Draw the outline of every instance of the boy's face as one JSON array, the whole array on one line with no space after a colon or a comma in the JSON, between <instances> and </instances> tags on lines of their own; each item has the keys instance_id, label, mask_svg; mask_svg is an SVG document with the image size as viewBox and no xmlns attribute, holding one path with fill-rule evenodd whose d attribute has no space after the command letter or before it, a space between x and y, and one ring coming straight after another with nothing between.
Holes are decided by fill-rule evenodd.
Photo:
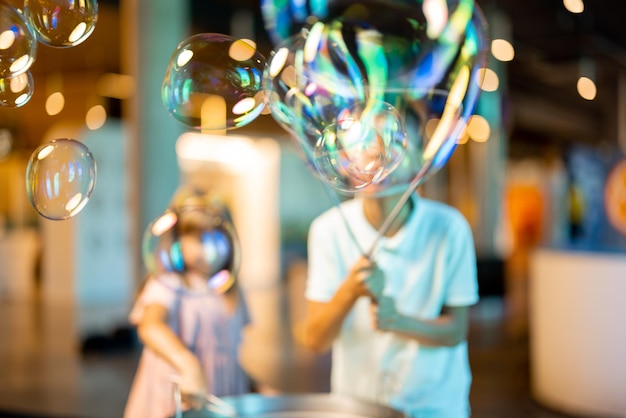
<instances>
[{"instance_id":1,"label":"boy's face","mask_svg":"<svg viewBox=\"0 0 626 418\"><path fill-rule=\"evenodd\" d=\"M361 194L373 197L383 197L402 194L406 191L413 180L416 173L415 166L418 166L412 160L411 155L405 155L400 163L388 176L378 183L371 184L361 190Z\"/></svg>"}]
</instances>

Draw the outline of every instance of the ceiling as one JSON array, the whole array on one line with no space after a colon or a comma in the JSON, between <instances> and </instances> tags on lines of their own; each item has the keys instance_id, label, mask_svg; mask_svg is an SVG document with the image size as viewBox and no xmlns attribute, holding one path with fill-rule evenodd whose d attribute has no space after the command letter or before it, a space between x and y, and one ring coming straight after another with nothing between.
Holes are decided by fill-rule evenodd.
<instances>
[{"instance_id":1,"label":"ceiling","mask_svg":"<svg viewBox=\"0 0 626 418\"><path fill-rule=\"evenodd\" d=\"M547 143L562 144L574 141L596 142L601 141L615 142L617 135L617 95L618 77L626 68L626 36L620 2L605 0L588 0L585 12L577 16L566 11L561 0L483 0L478 3L488 17L495 8L505 12L510 20L516 55L512 62L502 64L507 82L502 90L505 119L512 144L541 146ZM27 148L39 143L42 128L53 123L55 119L42 113L46 87L55 74L66 74L64 85L78 97L90 94L96 77L103 72L120 72L120 41L119 0L101 0L98 27L85 43L73 48L61 49L40 46L36 62L32 68L37 88L30 104L18 109L0 108L0 125L12 125L26 133L23 145ZM228 33L230 16L240 8L252 11L255 21L257 41L262 48L271 48L263 24L258 0L188 0L190 7L190 33L215 32ZM597 100L587 101L579 97L575 87L579 72L579 63L582 56L590 57L596 64ZM20 4L20 0L0 0ZM36 124L23 121L36 118Z\"/></svg>"},{"instance_id":2,"label":"ceiling","mask_svg":"<svg viewBox=\"0 0 626 418\"><path fill-rule=\"evenodd\" d=\"M484 8L499 8L509 16L512 28L513 42L516 52L515 60L506 64L508 76L508 96L513 115L511 120L512 140L518 143L549 142L560 144L575 141L594 143L605 141L610 143L617 141L617 92L619 75L626 70L626 34L623 17L619 9L621 3L608 0L585 1L585 11L581 14L572 14L564 8L562 0L501 0L485 2ZM580 65L582 57L586 57L595 63L595 79L598 90L596 100L588 101L581 98L576 92L576 82L580 74Z\"/></svg>"}]
</instances>

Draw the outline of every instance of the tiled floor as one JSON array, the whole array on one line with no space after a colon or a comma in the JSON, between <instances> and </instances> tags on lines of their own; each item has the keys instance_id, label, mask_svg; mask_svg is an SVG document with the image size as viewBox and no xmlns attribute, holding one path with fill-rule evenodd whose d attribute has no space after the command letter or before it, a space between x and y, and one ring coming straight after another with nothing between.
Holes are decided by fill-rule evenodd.
<instances>
[{"instance_id":1,"label":"tiled floor","mask_svg":"<svg viewBox=\"0 0 626 418\"><path fill-rule=\"evenodd\" d=\"M573 417L544 407L535 402L531 396L529 372L530 368L528 338L527 334L517 326L512 326L504 317L504 304L500 298L484 298L473 310L469 341L470 361L473 373L473 383L470 397L474 418L562 418Z\"/></svg>"},{"instance_id":2,"label":"tiled floor","mask_svg":"<svg viewBox=\"0 0 626 418\"><path fill-rule=\"evenodd\" d=\"M82 354L76 332L76 319L78 315L73 309L54 306L45 307L38 304L4 301L0 306L0 416L23 417L108 418L121 416L139 354L139 348L128 348L128 334L107 335L105 339L91 341L90 349ZM482 301L472 312L470 351L474 380L471 397L474 416L480 418L563 418L567 416L543 408L531 399L529 388L528 340L522 335L512 337L506 330L501 299L490 298ZM259 327L247 333L243 355L253 375L259 379L263 390L288 390L294 392L326 391L328 387L329 356L317 356L291 344L289 322L302 313L302 303L287 295L299 294L301 284L296 283L286 289L247 289L252 313Z\"/></svg>"}]
</instances>

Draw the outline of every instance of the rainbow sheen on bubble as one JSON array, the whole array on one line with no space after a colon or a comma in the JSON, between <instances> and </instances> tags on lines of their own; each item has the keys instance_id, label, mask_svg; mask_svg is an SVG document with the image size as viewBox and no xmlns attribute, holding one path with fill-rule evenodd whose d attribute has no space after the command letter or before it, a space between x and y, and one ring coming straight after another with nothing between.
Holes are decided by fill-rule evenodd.
<instances>
[{"instance_id":1,"label":"rainbow sheen on bubble","mask_svg":"<svg viewBox=\"0 0 626 418\"><path fill-rule=\"evenodd\" d=\"M6 2L0 1L0 78L14 77L27 71L32 65L35 60L37 48L37 44L35 34L27 21L21 12Z\"/></svg>"},{"instance_id":2,"label":"rainbow sheen on bubble","mask_svg":"<svg viewBox=\"0 0 626 418\"><path fill-rule=\"evenodd\" d=\"M263 92L263 75L266 62L263 56L250 41L237 39L227 35L211 33L202 33L190 37L179 44L170 59L162 85L161 95L164 106L172 116L187 126L204 131L234 129L247 125L258 117L265 107L265 96Z\"/></svg>"},{"instance_id":3,"label":"rainbow sheen on bubble","mask_svg":"<svg viewBox=\"0 0 626 418\"><path fill-rule=\"evenodd\" d=\"M384 103L379 110L370 117L363 117L362 109L346 109L339 115L337 122L326 127L323 131L313 151L313 162L318 174L330 185L335 189L345 192L357 191L373 183L379 183L395 169L406 153L408 135L399 114L391 105Z\"/></svg>"},{"instance_id":4,"label":"rainbow sheen on bubble","mask_svg":"<svg viewBox=\"0 0 626 418\"><path fill-rule=\"evenodd\" d=\"M484 64L487 48L484 17L478 7L474 7L466 27L446 26L464 35L460 42L444 42L437 37L435 45L426 46L431 35L419 35L419 27L408 37L391 32L383 32L338 20L328 23L315 22L308 30L293 36L275 50L268 65L267 80L269 102L273 117L290 133L301 153L321 179L339 191L373 189L378 193L388 193L392 187L401 185L405 187L418 177L422 181L442 167L450 156L475 106L480 91L479 70ZM360 109L358 119L361 126L376 126L376 120L391 109L396 116L391 118L382 116L382 120L396 120L407 133L406 152L400 164L390 164L384 176L379 175L383 164L380 156L372 160L370 155L371 147L366 144L352 145L350 155L347 159L337 149L332 155L328 134L341 125L340 121L346 109ZM372 170L354 161L369 161L376 169ZM377 135L362 135L363 140L370 141ZM369 132L380 132L376 127ZM392 173L402 167L401 173Z\"/></svg>"},{"instance_id":5,"label":"rainbow sheen on bubble","mask_svg":"<svg viewBox=\"0 0 626 418\"><path fill-rule=\"evenodd\" d=\"M261 0L261 11L266 30L275 45L279 45L302 30L306 30L319 21L326 23L338 20L352 25L357 24L362 27L373 28L381 32L393 34L398 37L411 38L418 31L429 40L424 46L431 46L438 41L452 45L463 38L463 30L470 18L474 7L474 0L364 0L357 2L341 0Z\"/></svg>"},{"instance_id":6,"label":"rainbow sheen on bubble","mask_svg":"<svg viewBox=\"0 0 626 418\"><path fill-rule=\"evenodd\" d=\"M473 114L480 95L483 74L481 70L486 64L488 49L488 42L486 34L486 21L480 8L476 7L467 29L465 38L460 45L458 56L449 67L444 78L432 89L425 93L419 89L407 89L405 99L406 107L399 110L403 117L407 131L411 133L405 157L392 174L368 190L371 194L384 195L406 191L408 187L414 188L426 181L446 164L465 133L469 119Z\"/></svg>"},{"instance_id":7,"label":"rainbow sheen on bubble","mask_svg":"<svg viewBox=\"0 0 626 418\"><path fill-rule=\"evenodd\" d=\"M29 70L18 75L0 78L0 106L17 108L26 104L31 98L34 92L34 82L33 77Z\"/></svg>"},{"instance_id":8,"label":"rainbow sheen on bubble","mask_svg":"<svg viewBox=\"0 0 626 418\"><path fill-rule=\"evenodd\" d=\"M239 266L239 242L231 220L222 205L190 203L177 206L166 210L149 225L144 234L142 246L142 254L147 271L170 288L189 294L224 293L234 285Z\"/></svg>"},{"instance_id":9,"label":"rainbow sheen on bubble","mask_svg":"<svg viewBox=\"0 0 626 418\"><path fill-rule=\"evenodd\" d=\"M76 46L85 41L94 31L98 17L98 0L69 1L65 0L25 0L24 7L24 12L36 34L37 38L40 42L49 46L63 48Z\"/></svg>"},{"instance_id":10,"label":"rainbow sheen on bubble","mask_svg":"<svg viewBox=\"0 0 626 418\"><path fill-rule=\"evenodd\" d=\"M88 202L93 192L96 181L96 163L91 152L82 142L71 139L56 139L40 146L32 154L27 165L26 176L26 189L28 198L31 204L40 215L51 220L62 220L70 218L78 214Z\"/></svg>"}]
</instances>

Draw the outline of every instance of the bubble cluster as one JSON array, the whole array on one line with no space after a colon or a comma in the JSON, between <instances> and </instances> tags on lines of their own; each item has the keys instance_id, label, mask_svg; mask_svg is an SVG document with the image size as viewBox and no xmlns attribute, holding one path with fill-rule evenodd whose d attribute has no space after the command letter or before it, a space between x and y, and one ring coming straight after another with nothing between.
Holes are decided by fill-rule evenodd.
<instances>
[{"instance_id":1,"label":"bubble cluster","mask_svg":"<svg viewBox=\"0 0 626 418\"><path fill-rule=\"evenodd\" d=\"M98 4L96 0L83 0L79 2L60 0L24 0L23 11L4 1L0 1L0 106L4 107L19 108L29 102L34 93L34 80L30 69L36 59L37 41L49 46L62 48L76 46L88 38L94 30L98 15ZM96 165L93 156L87 147L80 142L70 139L57 139L41 146L34 151L29 160L26 175L26 190L30 203L41 216L53 220L62 220L67 219L79 213L87 203L94 189L96 178Z\"/></svg>"},{"instance_id":2,"label":"bubble cluster","mask_svg":"<svg viewBox=\"0 0 626 418\"><path fill-rule=\"evenodd\" d=\"M386 194L393 185L408 185L415 181L423 181L443 166L451 154L474 109L480 88L479 69L484 65L487 47L484 15L472 2L449 4L449 19L439 22L433 16L447 16L440 10L434 14L432 2L407 3L398 0L389 11L381 7L384 2L370 2L335 12L336 18L328 21L316 20L278 45L271 55L266 72L267 94L272 116L291 134L295 144L319 178L341 193L367 189Z\"/></svg>"},{"instance_id":3,"label":"bubble cluster","mask_svg":"<svg viewBox=\"0 0 626 418\"><path fill-rule=\"evenodd\" d=\"M354 3L337 0L262 0L261 7L266 28L276 46L267 61L251 41L215 33L196 34L180 42L170 58L161 87L162 103L173 117L190 128L205 132L235 129L247 125L266 111L289 133L300 155L318 178L339 192L351 193L364 190L380 194L396 192L399 186L413 186L426 180L446 163L463 134L478 99L487 50L486 21L479 7L471 0L366 0ZM27 56L34 58L34 38L51 46L64 47L79 44L93 31L97 17L97 2L88 0L79 4L58 0L26 1L24 14L1 3L8 10L0 25L19 29L0 33L0 48L13 36ZM19 60L16 47L0 49L0 75L0 105L17 107L26 102L32 93L32 78L25 67L14 63ZM20 69L21 73L10 72L12 67Z\"/></svg>"},{"instance_id":4,"label":"bubble cluster","mask_svg":"<svg viewBox=\"0 0 626 418\"><path fill-rule=\"evenodd\" d=\"M36 36L30 25L20 10L5 2L0 2L0 79L12 78L27 71L32 65L35 60L37 48Z\"/></svg>"},{"instance_id":5,"label":"bubble cluster","mask_svg":"<svg viewBox=\"0 0 626 418\"><path fill-rule=\"evenodd\" d=\"M196 34L180 43L170 58L161 89L162 101L169 113L187 126L204 131L234 129L249 124L269 106L270 113L292 136L301 156L321 180L342 193L374 188L378 193L388 193L396 187L423 181L444 165L454 150L472 113L480 91L480 66L484 65L487 44L484 16L472 0L366 0L361 2L266 0L261 4L266 28L276 45L268 63L252 42L214 33ZM54 47L74 46L84 41L94 30L97 19L97 1L89 0L77 4L60 0L25 1L24 14L7 4L0 2L0 106L20 107L33 95L33 81L29 69L35 58L36 40ZM29 167L28 191L31 203L42 215L52 219L64 219L78 212L92 190L78 192L79 206L67 190L60 197L38 186L33 173L45 166L51 166L45 172L61 171L68 158L44 164L37 149ZM95 162L93 176L87 184L95 184Z\"/></svg>"},{"instance_id":6,"label":"bubble cluster","mask_svg":"<svg viewBox=\"0 0 626 418\"><path fill-rule=\"evenodd\" d=\"M29 159L26 172L26 190L29 201L41 216L53 220L63 220L75 216L85 207L94 190L96 179L96 163L90 150L81 142L71 139L57 139L42 145L35 150Z\"/></svg>"},{"instance_id":7,"label":"bubble cluster","mask_svg":"<svg viewBox=\"0 0 626 418\"><path fill-rule=\"evenodd\" d=\"M21 107L29 101L34 92L34 81L29 71L36 59L37 41L49 46L63 48L75 46L86 40L95 29L98 16L98 4L96 0L85 0L78 2L62 0L24 0L23 11L3 1L0 1L0 105L6 107Z\"/></svg>"},{"instance_id":8,"label":"bubble cluster","mask_svg":"<svg viewBox=\"0 0 626 418\"><path fill-rule=\"evenodd\" d=\"M198 34L180 44L171 58L163 84L162 97L168 112L187 125L199 130L230 129L240 127L256 118L267 104L272 117L290 134L301 156L317 177L337 191L350 193L363 190L389 193L400 185L409 186L424 181L444 165L454 150L475 107L480 89L480 79L488 50L485 18L473 0L366 0L359 2L331 1L262 0L261 7L265 26L275 45L268 62L244 41L217 34ZM241 45L242 60L231 53L234 45Z\"/></svg>"},{"instance_id":9,"label":"bubble cluster","mask_svg":"<svg viewBox=\"0 0 626 418\"><path fill-rule=\"evenodd\" d=\"M239 243L232 222L222 206L213 204L187 204L168 209L150 223L144 234L142 249L143 259L149 273L171 288L188 294L223 293L233 286L239 266Z\"/></svg>"}]
</instances>

